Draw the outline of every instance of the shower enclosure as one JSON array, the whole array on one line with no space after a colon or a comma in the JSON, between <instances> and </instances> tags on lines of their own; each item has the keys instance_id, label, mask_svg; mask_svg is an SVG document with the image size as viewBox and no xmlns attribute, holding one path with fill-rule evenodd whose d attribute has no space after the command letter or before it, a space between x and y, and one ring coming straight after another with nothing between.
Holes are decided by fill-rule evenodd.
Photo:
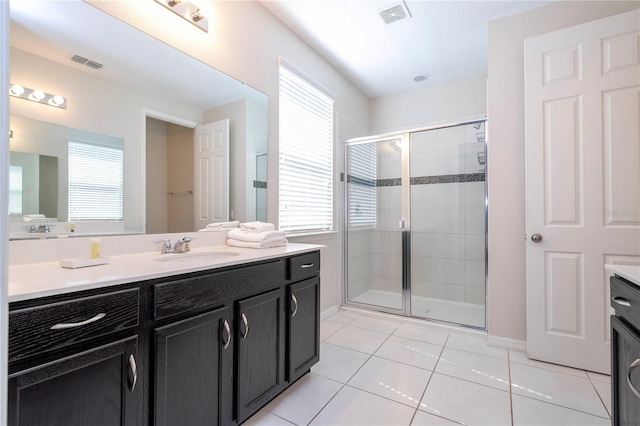
<instances>
[{"instance_id":1,"label":"shower enclosure","mask_svg":"<svg viewBox=\"0 0 640 426\"><path fill-rule=\"evenodd\" d=\"M486 328L486 241L485 132L486 120L482 119L345 141L345 170L346 174L345 207L345 304L390 313L458 324L481 329Z\"/></svg>"}]
</instances>

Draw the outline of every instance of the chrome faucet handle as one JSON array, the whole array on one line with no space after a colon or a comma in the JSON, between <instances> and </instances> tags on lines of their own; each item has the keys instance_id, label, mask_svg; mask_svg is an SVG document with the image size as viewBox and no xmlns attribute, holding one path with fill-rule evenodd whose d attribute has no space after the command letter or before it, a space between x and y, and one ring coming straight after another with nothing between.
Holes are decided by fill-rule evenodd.
<instances>
[{"instance_id":1,"label":"chrome faucet handle","mask_svg":"<svg viewBox=\"0 0 640 426\"><path fill-rule=\"evenodd\" d=\"M161 254L164 254L171 253L173 250L170 239L169 238L166 238L162 239L154 240L154 243L163 243L163 247L161 249Z\"/></svg>"}]
</instances>

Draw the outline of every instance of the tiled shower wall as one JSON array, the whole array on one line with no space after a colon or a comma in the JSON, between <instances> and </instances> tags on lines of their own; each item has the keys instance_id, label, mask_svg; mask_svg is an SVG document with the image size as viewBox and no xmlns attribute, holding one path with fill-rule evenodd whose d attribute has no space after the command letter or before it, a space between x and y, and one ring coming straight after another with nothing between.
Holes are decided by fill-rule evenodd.
<instances>
[{"instance_id":1,"label":"tiled shower wall","mask_svg":"<svg viewBox=\"0 0 640 426\"><path fill-rule=\"evenodd\" d=\"M484 124L478 129L470 125L411 134L411 169L412 183L411 188L412 210L412 294L416 295L476 304L485 304L485 209L484 166L478 161L478 153L484 154ZM434 179L424 179L423 176L434 176Z\"/></svg>"},{"instance_id":2,"label":"tiled shower wall","mask_svg":"<svg viewBox=\"0 0 640 426\"><path fill-rule=\"evenodd\" d=\"M484 153L484 140L478 137L484 135L484 124L479 130L469 125L411 134L411 198L412 202L411 235L412 295L422 296L476 304L485 304L485 195L483 166L478 162L478 152ZM400 151L392 141L377 145L377 217L375 229L350 231L349 244L349 299L356 297L370 288L397 292L401 292L401 231L398 223L401 218L401 189L400 185L401 165Z\"/></svg>"}]
</instances>

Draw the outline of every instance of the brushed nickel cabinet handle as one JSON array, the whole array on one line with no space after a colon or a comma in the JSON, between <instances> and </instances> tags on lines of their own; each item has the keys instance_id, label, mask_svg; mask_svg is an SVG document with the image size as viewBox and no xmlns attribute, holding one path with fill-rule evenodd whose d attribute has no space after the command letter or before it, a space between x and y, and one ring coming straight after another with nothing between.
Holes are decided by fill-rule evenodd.
<instances>
[{"instance_id":1,"label":"brushed nickel cabinet handle","mask_svg":"<svg viewBox=\"0 0 640 426\"><path fill-rule=\"evenodd\" d=\"M291 299L293 303L293 307L292 318L295 317L296 314L298 309L298 302L296 296L292 294L291 297Z\"/></svg>"},{"instance_id":2,"label":"brushed nickel cabinet handle","mask_svg":"<svg viewBox=\"0 0 640 426\"><path fill-rule=\"evenodd\" d=\"M640 367L640 358L637 358L629 367L627 373L627 383L629 387L634 394L637 398L640 398L640 392L633 384L631 380L631 375L634 369L636 369L639 365Z\"/></svg>"},{"instance_id":3,"label":"brushed nickel cabinet handle","mask_svg":"<svg viewBox=\"0 0 640 426\"><path fill-rule=\"evenodd\" d=\"M84 326L97 321L101 319L107 315L104 313L99 313L93 317L84 321L75 323L60 323L56 324L49 328L52 330L72 328Z\"/></svg>"},{"instance_id":4,"label":"brushed nickel cabinet handle","mask_svg":"<svg viewBox=\"0 0 640 426\"><path fill-rule=\"evenodd\" d=\"M314 263L308 263L310 264L305 264L301 265L301 268L310 268L314 266Z\"/></svg>"},{"instance_id":5,"label":"brushed nickel cabinet handle","mask_svg":"<svg viewBox=\"0 0 640 426\"><path fill-rule=\"evenodd\" d=\"M622 306L629 307L631 306L631 303L626 299L622 297L613 297L612 300L615 303Z\"/></svg>"},{"instance_id":6,"label":"brushed nickel cabinet handle","mask_svg":"<svg viewBox=\"0 0 640 426\"><path fill-rule=\"evenodd\" d=\"M132 376L132 383L130 388L130 392L133 392L136 386L137 380L137 368L134 355L130 354L128 361Z\"/></svg>"},{"instance_id":7,"label":"brushed nickel cabinet handle","mask_svg":"<svg viewBox=\"0 0 640 426\"><path fill-rule=\"evenodd\" d=\"M248 325L248 321L246 316L243 312L241 316L241 317L244 324L244 331L242 334L243 341L247 337L249 329Z\"/></svg>"},{"instance_id":8,"label":"brushed nickel cabinet handle","mask_svg":"<svg viewBox=\"0 0 640 426\"><path fill-rule=\"evenodd\" d=\"M231 330L229 324L225 319L223 323L224 330L227 334L226 343L224 339L223 340L223 349L227 349L228 345L229 346L231 339Z\"/></svg>"}]
</instances>

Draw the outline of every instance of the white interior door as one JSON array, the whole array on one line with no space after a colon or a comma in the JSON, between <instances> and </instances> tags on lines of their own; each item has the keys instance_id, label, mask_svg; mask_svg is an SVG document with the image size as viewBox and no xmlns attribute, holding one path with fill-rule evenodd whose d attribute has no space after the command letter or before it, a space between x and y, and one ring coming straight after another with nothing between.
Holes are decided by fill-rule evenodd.
<instances>
[{"instance_id":1,"label":"white interior door","mask_svg":"<svg viewBox=\"0 0 640 426\"><path fill-rule=\"evenodd\" d=\"M195 208L195 223L196 229L204 229L209 223L228 221L229 217L229 120L226 119L196 127L195 132L194 160L195 168L195 192L194 196Z\"/></svg>"},{"instance_id":2,"label":"white interior door","mask_svg":"<svg viewBox=\"0 0 640 426\"><path fill-rule=\"evenodd\" d=\"M525 98L527 269L527 351L531 358L609 374L610 364L608 275L604 269L604 263L640 263L640 149L639 42L640 12L637 10L529 39L525 43Z\"/></svg>"}]
</instances>

